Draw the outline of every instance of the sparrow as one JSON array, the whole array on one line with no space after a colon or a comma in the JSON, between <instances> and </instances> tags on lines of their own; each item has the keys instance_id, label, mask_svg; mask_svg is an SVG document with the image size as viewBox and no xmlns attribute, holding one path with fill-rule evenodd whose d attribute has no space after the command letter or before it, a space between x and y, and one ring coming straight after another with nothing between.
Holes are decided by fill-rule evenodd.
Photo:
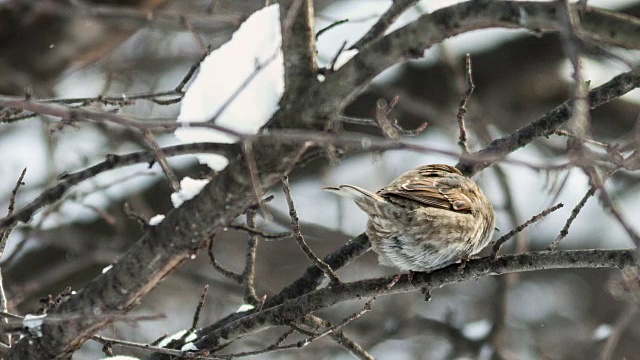
<instances>
[{"instance_id":1,"label":"sparrow","mask_svg":"<svg viewBox=\"0 0 640 360\"><path fill-rule=\"evenodd\" d=\"M341 185L324 189L344 197L350 198L369 216L366 232L370 240L373 252L377 253L380 264L388 266L394 266L404 271L415 272L429 272L466 259L482 250L491 240L495 224L494 212L491 204L474 181L464 175L455 167L443 164L433 164L416 168L401 175L385 187L374 193L353 185Z\"/></svg>"}]
</instances>

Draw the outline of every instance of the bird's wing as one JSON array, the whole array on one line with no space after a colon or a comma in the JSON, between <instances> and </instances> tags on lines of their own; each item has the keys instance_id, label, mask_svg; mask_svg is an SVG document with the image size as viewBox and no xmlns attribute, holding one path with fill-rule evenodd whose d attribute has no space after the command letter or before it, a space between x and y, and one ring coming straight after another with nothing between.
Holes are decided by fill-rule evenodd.
<instances>
[{"instance_id":1,"label":"bird's wing","mask_svg":"<svg viewBox=\"0 0 640 360\"><path fill-rule=\"evenodd\" d=\"M463 193L462 184L464 178L457 172L452 174L451 172L436 166L428 166L419 168L417 172L409 173L405 173L389 185L378 192L378 194L384 197L400 197L412 200L425 205L453 211L467 212L472 210L472 201Z\"/></svg>"}]
</instances>

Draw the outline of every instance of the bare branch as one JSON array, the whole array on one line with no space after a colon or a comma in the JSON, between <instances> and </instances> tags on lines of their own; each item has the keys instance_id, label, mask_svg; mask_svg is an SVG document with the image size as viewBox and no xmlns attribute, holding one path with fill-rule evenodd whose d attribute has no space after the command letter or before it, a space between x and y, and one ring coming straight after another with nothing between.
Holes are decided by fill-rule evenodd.
<instances>
[{"instance_id":1,"label":"bare branch","mask_svg":"<svg viewBox=\"0 0 640 360\"><path fill-rule=\"evenodd\" d=\"M289 186L288 177L283 177L283 189L289 209L292 225L292 230L300 247L307 257L320 269L321 269L330 281L332 286L340 283L339 279L329 265L316 256L308 245L307 245L301 232L298 218L291 195Z\"/></svg>"},{"instance_id":2,"label":"bare branch","mask_svg":"<svg viewBox=\"0 0 640 360\"><path fill-rule=\"evenodd\" d=\"M369 30L366 34L352 45L350 49L357 49L359 50L368 45L368 44L382 36L387 29L396 21L398 17L410 7L416 4L419 0L395 0L387 10Z\"/></svg>"},{"instance_id":3,"label":"bare branch","mask_svg":"<svg viewBox=\"0 0 640 360\"><path fill-rule=\"evenodd\" d=\"M93 335L90 339L103 344L108 344L111 346L115 345L117 346L154 352L173 356L182 357L186 356L188 354L186 351L170 349L165 348L152 345L122 340L110 338L98 335ZM204 357L200 356L199 359L221 359L217 357Z\"/></svg>"},{"instance_id":4,"label":"bare branch","mask_svg":"<svg viewBox=\"0 0 640 360\"><path fill-rule=\"evenodd\" d=\"M471 176L497 161L501 160L510 153L528 144L537 138L550 135L569 120L571 115L570 101L566 101L540 118L504 137L494 140L485 148L462 158L456 166L462 173ZM589 104L592 109L610 101L640 86L640 70L635 70L618 75L606 83L594 89L589 92Z\"/></svg>"},{"instance_id":5,"label":"bare branch","mask_svg":"<svg viewBox=\"0 0 640 360\"><path fill-rule=\"evenodd\" d=\"M469 98L475 88L473 80L472 73L471 58L469 53L466 53L465 68L466 91L462 94L459 105L459 109L457 115L459 130L460 132L458 144L461 148L463 154L468 154L469 150L467 144L467 133L465 123L465 116L467 112L466 106Z\"/></svg>"},{"instance_id":6,"label":"bare branch","mask_svg":"<svg viewBox=\"0 0 640 360\"><path fill-rule=\"evenodd\" d=\"M243 279L241 274L238 274L232 271L227 269L223 266L218 263L216 259L213 251L213 247L215 240L216 234L214 233L209 237L208 248L208 253L211 265L215 268L214 269L228 279L237 283L242 284Z\"/></svg>"},{"instance_id":7,"label":"bare branch","mask_svg":"<svg viewBox=\"0 0 640 360\"><path fill-rule=\"evenodd\" d=\"M527 227L532 224L539 221L551 213L563 207L565 205L561 203L549 208L534 216L530 219L509 232L498 239L494 244L492 250L491 257L496 257L499 251L501 246L509 239L526 228Z\"/></svg>"},{"instance_id":8,"label":"bare branch","mask_svg":"<svg viewBox=\"0 0 640 360\"><path fill-rule=\"evenodd\" d=\"M554 241L549 245L547 249L552 251L556 249L562 240L568 235L569 229L575 219L586 203L589 198L595 194L596 188L592 186L586 193L583 197L573 209L571 213L564 226Z\"/></svg>"},{"instance_id":9,"label":"bare branch","mask_svg":"<svg viewBox=\"0 0 640 360\"><path fill-rule=\"evenodd\" d=\"M19 177L12 191L10 198L8 209L8 215L10 215L14 212L17 195L20 188L24 183L23 181L26 174L27 168L24 168ZM4 313L8 313L8 304L4 285L4 281L1 269L0 270L0 312ZM15 225L6 228L0 231L0 257L3 255L7 240L15 226ZM0 344L3 344L10 348L12 344L12 337L10 333L0 334ZM9 320L6 316L0 320L3 324L8 324Z\"/></svg>"},{"instance_id":10,"label":"bare branch","mask_svg":"<svg viewBox=\"0 0 640 360\"><path fill-rule=\"evenodd\" d=\"M276 240L284 239L292 236L292 233L290 232L271 233L257 229L249 227L248 225L238 224L233 224L228 226L228 228L247 232L247 233L257 235L265 239Z\"/></svg>"},{"instance_id":11,"label":"bare branch","mask_svg":"<svg viewBox=\"0 0 640 360\"><path fill-rule=\"evenodd\" d=\"M445 38L467 31L496 26L540 30L559 29L555 3L478 2L474 1L442 9L372 43L323 83L302 81L292 88L287 87L288 96L295 96L297 101L282 106L267 126L269 130L294 127L321 130L332 115L340 112L373 77L389 66L409 57L420 56L425 49ZM257 202L243 160L236 157L197 197L170 213L162 223L146 231L144 235L110 271L101 275L53 311L60 315L97 307L106 310L129 310L161 280L204 245L207 235L227 225ZM45 324L45 334L40 340L42 347L29 352L28 338L19 341L9 357L15 359L35 359L56 356L68 356L96 331L108 324L111 320L83 317L64 324ZM302 158L299 143L275 143L283 138L273 137L273 144L263 139L254 143L256 160L260 167L260 185L265 191L277 184L285 172L290 170ZM349 290L340 283L300 297L306 305L302 308L296 303L296 318L291 314L275 319L267 318L284 308L293 309L293 304L288 301L276 306L278 300L266 301L264 310L237 320L235 325L245 325L242 334L270 326L271 321L293 321L303 314L356 295L344 293L342 298L331 297L330 289ZM589 9L583 15L583 31L602 33L607 42L637 47L637 25L623 17L616 17L595 9ZM6 101L30 111L45 110L71 121L80 118L123 125L138 129L157 128L155 124L141 124L116 114L64 107L44 107L36 101L8 99L2 97L0 103L8 107ZM480 165L468 160L466 174L473 174L510 152L553 130L566 121L570 112L566 109L558 113L551 124L534 125L534 135L519 138L501 148L494 149ZM570 258L561 264L555 263L564 252L554 252L541 258L517 258L519 267L529 269L556 266L575 267L581 259ZM272 298L281 299L313 290L325 275L317 269L308 273L296 289L289 288ZM630 72L615 79L617 83L609 85L617 90L608 94L610 100L637 86L639 73ZM344 264L366 251L368 244L365 237L361 241L344 248L332 258L335 262ZM241 331L228 323L215 330L225 332L212 335L220 345L242 335ZM628 254L623 260L614 253L605 254L614 256L603 261L609 264L617 261L616 267L636 261ZM502 257L482 268L486 271L504 271L500 266L506 257ZM307 39L306 44L312 44L305 51L307 58L314 58L312 40ZM410 284L401 281L392 291L400 291ZM470 272L469 265L462 276L456 271L456 282ZM593 26L605 26L618 32L601 31ZM233 192L226 190L222 184L234 184ZM334 143L336 138L320 138L327 143ZM606 25L598 24L593 19L609 21ZM380 286L386 286L390 279L381 279ZM358 288L359 294L366 296L368 290ZM292 79L301 73L290 72L288 79ZM250 322L255 319L263 320L259 326ZM591 105L596 106L598 99L590 98ZM366 283L373 290L379 283ZM307 9L311 9L312 1L306 1ZM312 19L312 12L306 11L305 16ZM592 256L601 256L605 253L588 253ZM603 263L589 262L590 267ZM291 34L296 34L295 22ZM525 22L521 14L527 14ZM299 70L299 64L292 65Z\"/></svg>"},{"instance_id":12,"label":"bare branch","mask_svg":"<svg viewBox=\"0 0 640 360\"><path fill-rule=\"evenodd\" d=\"M523 2L515 1L481 2L474 1L461 3L434 11L372 43L363 49L332 76L327 78L323 83L313 86L323 94L313 98L326 109L336 109L337 113L351 103L356 95L376 76L391 65L413 58L421 57L426 49L448 38L468 31L494 27L528 29L537 33L544 31L558 31L562 25L557 22L557 6L555 2ZM594 38L607 43L627 48L640 49L640 38L636 35L640 30L640 25L632 17L588 7L585 12L579 12L582 20L581 36L589 39Z\"/></svg>"},{"instance_id":13,"label":"bare branch","mask_svg":"<svg viewBox=\"0 0 640 360\"><path fill-rule=\"evenodd\" d=\"M185 332L185 338L187 334L191 333L197 329L201 311L203 306L209 289L209 285L205 285L201 294L198 304L194 313L192 324L189 330Z\"/></svg>"},{"instance_id":14,"label":"bare branch","mask_svg":"<svg viewBox=\"0 0 640 360\"><path fill-rule=\"evenodd\" d=\"M328 335L336 342L351 354L358 359L363 360L374 360L374 358L359 345L345 335L341 330L335 330ZM304 319L305 325L313 326L315 328L326 327L330 327L333 325L331 323L320 318L314 315L307 315Z\"/></svg>"},{"instance_id":15,"label":"bare branch","mask_svg":"<svg viewBox=\"0 0 640 360\"><path fill-rule=\"evenodd\" d=\"M264 206L263 201L264 192L261 186L260 181L260 176L257 163L255 157L253 149L253 142L245 140L242 143L242 152L248 168L252 187L256 198L259 199L258 204L262 212L267 218L272 218Z\"/></svg>"},{"instance_id":16,"label":"bare branch","mask_svg":"<svg viewBox=\"0 0 640 360\"><path fill-rule=\"evenodd\" d=\"M86 169L73 173L61 175L59 183L43 191L37 198L14 213L0 220L0 228L4 228L18 221L28 222L36 211L61 199L74 186L105 171L139 163L153 163L155 160L155 153L151 150L119 155L108 154L105 161L92 166ZM167 156L174 156L183 154L206 153L214 153L223 155L229 157L240 152L240 147L236 144L208 143L193 143L162 148L163 153Z\"/></svg>"},{"instance_id":17,"label":"bare branch","mask_svg":"<svg viewBox=\"0 0 640 360\"><path fill-rule=\"evenodd\" d=\"M200 67L201 64L204 60L211 52L211 47L209 44L206 48L199 60L192 65L187 73L176 87L175 91L179 93L184 93L184 88L187 84L192 78L195 73Z\"/></svg>"},{"instance_id":18,"label":"bare branch","mask_svg":"<svg viewBox=\"0 0 640 360\"><path fill-rule=\"evenodd\" d=\"M144 130L144 137L146 141L156 155L156 159L160 165L167 179L169 186L173 192L180 192L180 184L175 174L169 165L166 156L157 142L153 133L149 130Z\"/></svg>"},{"instance_id":19,"label":"bare branch","mask_svg":"<svg viewBox=\"0 0 640 360\"><path fill-rule=\"evenodd\" d=\"M255 306L259 303L254 286L255 268L255 262L256 254L259 238L257 234L250 232L248 237L247 246L247 250L245 258L245 267L242 276L242 281L244 288L244 300L246 304L250 304ZM249 210L246 215L247 223L247 227L251 229L255 227L255 211Z\"/></svg>"},{"instance_id":20,"label":"bare branch","mask_svg":"<svg viewBox=\"0 0 640 360\"><path fill-rule=\"evenodd\" d=\"M399 133L387 116L393 105L389 105L384 99L379 99L376 103L376 109L375 114L376 120L384 136L394 141L400 141L401 137ZM394 99L394 104L398 99Z\"/></svg>"},{"instance_id":21,"label":"bare branch","mask_svg":"<svg viewBox=\"0 0 640 360\"><path fill-rule=\"evenodd\" d=\"M246 335L274 326L289 323L304 313L309 313L345 301L363 297L412 291L416 291L422 288L432 289L441 287L445 285L492 275L548 269L573 268L596 268L605 267L616 268L637 265L635 250L579 250L575 251L544 251L504 256L497 258L491 256L476 260L469 261L461 273L457 264L429 273L416 273L411 282L403 277L391 290L387 286L394 276L338 284L320 289L294 299L286 301L281 304L247 316L220 327L208 333L195 344L200 348L213 348Z\"/></svg>"}]
</instances>

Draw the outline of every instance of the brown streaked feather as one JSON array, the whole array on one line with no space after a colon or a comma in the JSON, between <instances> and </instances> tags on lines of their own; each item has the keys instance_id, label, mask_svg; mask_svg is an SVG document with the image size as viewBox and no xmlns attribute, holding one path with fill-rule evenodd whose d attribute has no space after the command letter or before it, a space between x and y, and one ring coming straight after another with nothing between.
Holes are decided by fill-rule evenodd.
<instances>
[{"instance_id":1,"label":"brown streaked feather","mask_svg":"<svg viewBox=\"0 0 640 360\"><path fill-rule=\"evenodd\" d=\"M464 179L458 169L444 164L436 164L421 167L417 169L417 177L415 172L401 176L389 185L378 192L379 195L386 197L400 197L415 201L425 205L448 210L463 212L468 212L472 210L472 201L465 195L461 186Z\"/></svg>"},{"instance_id":2,"label":"brown streaked feather","mask_svg":"<svg viewBox=\"0 0 640 360\"><path fill-rule=\"evenodd\" d=\"M416 170L425 176L438 176L442 174L442 172L449 173L454 173L462 176L462 173L455 167L449 165L443 164L433 164L431 165L427 165L419 167L414 170Z\"/></svg>"}]
</instances>

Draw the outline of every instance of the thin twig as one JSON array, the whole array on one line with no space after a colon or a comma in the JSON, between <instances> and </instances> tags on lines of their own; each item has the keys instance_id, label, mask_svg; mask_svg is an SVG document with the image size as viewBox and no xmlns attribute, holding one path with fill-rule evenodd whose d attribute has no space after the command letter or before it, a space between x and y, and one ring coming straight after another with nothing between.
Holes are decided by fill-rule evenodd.
<instances>
[{"instance_id":1,"label":"thin twig","mask_svg":"<svg viewBox=\"0 0 640 360\"><path fill-rule=\"evenodd\" d=\"M28 242L32 237L31 235L37 231L43 230L42 229L45 221L49 215L55 212L58 206L55 205L51 207L44 210L42 215L38 221L33 225L27 226L24 231L20 234L21 238L17 241L15 246L12 252L6 257L0 261L0 268L5 267L9 267L13 262L22 252L26 246ZM8 227L12 227L16 225L13 223L6 226Z\"/></svg>"},{"instance_id":2,"label":"thin twig","mask_svg":"<svg viewBox=\"0 0 640 360\"><path fill-rule=\"evenodd\" d=\"M259 240L259 236L255 233L250 232L247 241L247 250L245 258L245 268L242 274L242 281L244 288L244 303L256 306L259 302L258 298L257 298L254 284L255 274L255 265L256 253ZM248 228L254 228L256 216L255 211L249 210L246 215L247 224Z\"/></svg>"},{"instance_id":3,"label":"thin twig","mask_svg":"<svg viewBox=\"0 0 640 360\"><path fill-rule=\"evenodd\" d=\"M380 99L376 102L375 117L377 122L383 134L386 137L394 141L398 141L402 138L399 133L388 118L388 114L391 107L385 99Z\"/></svg>"},{"instance_id":4,"label":"thin twig","mask_svg":"<svg viewBox=\"0 0 640 360\"><path fill-rule=\"evenodd\" d=\"M321 29L317 32L315 36L316 40L318 40L318 39L322 34L335 27L346 23L350 21L350 19L339 19L341 20L336 20L329 25Z\"/></svg>"},{"instance_id":5,"label":"thin twig","mask_svg":"<svg viewBox=\"0 0 640 360\"><path fill-rule=\"evenodd\" d=\"M572 116L569 122L569 128L576 137L570 139L569 146L570 154L575 158L571 160L576 163L590 179L591 184L600 190L599 197L603 205L623 227L636 246L640 249L640 236L621 214L616 203L610 196L604 186L604 182L601 176L585 155L584 146L582 139L586 137L590 126L590 119L588 95L588 90L583 78L577 43L578 37L576 33L577 22L580 18L573 18L568 0L561 0L559 6L561 10L560 14L564 25L561 32L563 48L573 67L574 89L573 93Z\"/></svg>"},{"instance_id":6,"label":"thin twig","mask_svg":"<svg viewBox=\"0 0 640 360\"><path fill-rule=\"evenodd\" d=\"M277 58L280 52L278 48L271 56L261 63L256 59L255 68L224 102L221 105L217 110L206 122L208 123L215 124L216 121L229 106L235 101L242 91L246 89L256 76L273 61ZM180 123L184 125L186 123Z\"/></svg>"},{"instance_id":7,"label":"thin twig","mask_svg":"<svg viewBox=\"0 0 640 360\"><path fill-rule=\"evenodd\" d=\"M174 193L180 191L180 184L175 174L169 165L166 157L161 148L157 142L153 133L149 130L144 130L144 137L148 145L149 145L156 155L156 159L160 165L166 177L168 183L170 187Z\"/></svg>"},{"instance_id":8,"label":"thin twig","mask_svg":"<svg viewBox=\"0 0 640 360\"><path fill-rule=\"evenodd\" d=\"M123 211L126 217L138 223L143 229L148 226L149 220L147 217L140 213L136 212L133 210L128 202L124 202L123 207Z\"/></svg>"},{"instance_id":9,"label":"thin twig","mask_svg":"<svg viewBox=\"0 0 640 360\"><path fill-rule=\"evenodd\" d=\"M179 358L185 358L185 356L189 356L191 358L195 358L194 355L198 353L189 353L185 351L165 348L146 344L110 338L99 335L93 335L90 339L102 344L107 344L136 349L164 354L178 357ZM218 357L211 357L202 355L204 356L199 356L196 358L203 359L209 359L218 360L222 358Z\"/></svg>"},{"instance_id":10,"label":"thin twig","mask_svg":"<svg viewBox=\"0 0 640 360\"><path fill-rule=\"evenodd\" d=\"M358 344L346 336L342 330L336 330L329 335L332 339L356 358L362 360L374 360L374 357L368 353ZM304 324L314 328L327 327L331 327L332 323L314 315L310 314L304 317Z\"/></svg>"},{"instance_id":11,"label":"thin twig","mask_svg":"<svg viewBox=\"0 0 640 360\"><path fill-rule=\"evenodd\" d=\"M24 183L23 181L26 174L27 168L25 167L21 173L12 191L10 199L10 203L8 209L8 213L11 214L14 212L15 208L16 201L17 195L19 189Z\"/></svg>"},{"instance_id":12,"label":"thin twig","mask_svg":"<svg viewBox=\"0 0 640 360\"><path fill-rule=\"evenodd\" d=\"M43 191L36 199L19 209L12 215L6 217L0 220L0 228L6 227L18 221L28 222L36 211L43 207L54 203L62 199L74 186L103 172L114 169L134 164L147 162L149 163L154 162L156 158L155 153L151 150L119 155L110 154L106 156L106 160L83 170L72 173L59 176L59 182L51 187ZM229 156L240 151L239 145L235 144L203 143L195 143L166 147L162 149L165 156L174 156L182 154L203 153L214 153Z\"/></svg>"},{"instance_id":13,"label":"thin twig","mask_svg":"<svg viewBox=\"0 0 640 360\"><path fill-rule=\"evenodd\" d=\"M492 250L491 257L495 258L501 247L505 242L516 234L520 232L530 225L534 223L539 221L551 213L563 207L564 206L563 202L549 208L534 216L530 219L517 227L498 239L493 246Z\"/></svg>"},{"instance_id":14,"label":"thin twig","mask_svg":"<svg viewBox=\"0 0 640 360\"><path fill-rule=\"evenodd\" d=\"M322 337L332 333L337 330L347 325L353 321L357 319L366 313L366 312L371 311L371 307L376 298L374 297L365 303L363 307L360 311L356 312L345 318L339 323L335 325L330 327L325 330L315 334L311 333L311 336L307 338L290 345L280 347L280 349L291 348L301 348L308 345L314 341ZM309 334L310 333L294 324L292 327L296 328L298 331Z\"/></svg>"},{"instance_id":15,"label":"thin twig","mask_svg":"<svg viewBox=\"0 0 640 360\"><path fill-rule=\"evenodd\" d=\"M23 181L26 174L27 168L24 168L19 177L17 182L13 189L11 194L8 208L8 212L7 216L13 215L15 208L16 201L19 188L25 183ZM15 227L15 222L13 224L0 231L0 258L3 254L9 236ZM3 310L6 311L6 309Z\"/></svg>"},{"instance_id":16,"label":"thin twig","mask_svg":"<svg viewBox=\"0 0 640 360\"><path fill-rule=\"evenodd\" d=\"M341 122L353 124L367 126L373 126L377 127L378 125L376 121L372 119L366 118L359 118L351 116L341 115L337 115L332 119L335 121L339 121Z\"/></svg>"},{"instance_id":17,"label":"thin twig","mask_svg":"<svg viewBox=\"0 0 640 360\"><path fill-rule=\"evenodd\" d=\"M170 334L166 333L157 338L148 345L151 346L156 346L161 343L164 339L166 339L169 335Z\"/></svg>"},{"instance_id":18,"label":"thin twig","mask_svg":"<svg viewBox=\"0 0 640 360\"><path fill-rule=\"evenodd\" d=\"M24 183L23 181L26 174L27 168L24 168L21 173L12 191L10 198L8 209L8 215L11 215L14 211L18 192L20 188ZM4 287L4 279L0 267L0 312L4 313L8 313L8 304L6 294ZM0 258L4 252L4 249L9 236L15 227L16 224L13 225L5 229L0 232ZM11 347L12 336L9 332L5 334L0 334L0 343L5 344L9 347ZM9 324L9 319L5 317L0 320L4 324Z\"/></svg>"},{"instance_id":19,"label":"thin twig","mask_svg":"<svg viewBox=\"0 0 640 360\"><path fill-rule=\"evenodd\" d=\"M192 65L187 73L183 78L180 83L176 86L175 91L179 93L183 93L183 90L186 85L191 79L197 70L200 68L201 64L205 59L211 52L211 44L205 50L201 57L200 57L198 61L193 64Z\"/></svg>"},{"instance_id":20,"label":"thin twig","mask_svg":"<svg viewBox=\"0 0 640 360\"><path fill-rule=\"evenodd\" d=\"M94 103L101 103L104 105L117 105L121 106L126 104L130 104L138 100L148 100L161 105L166 105L175 103L181 101L184 94L184 88L199 68L202 62L211 52L211 46L208 46L202 56L193 64L177 86L172 90L150 93L128 94L117 96L104 96L102 95L94 97L76 98L58 98L40 99L39 101L46 103L75 104L88 105ZM35 116L38 114L25 114L23 115L17 114L7 119L7 121L15 121ZM160 100L157 98L175 95L178 98L167 100ZM5 118L5 116L1 116L0 118Z\"/></svg>"},{"instance_id":21,"label":"thin twig","mask_svg":"<svg viewBox=\"0 0 640 360\"><path fill-rule=\"evenodd\" d=\"M344 41L341 46L336 53L329 64L328 68L329 72L335 72L335 66L337 62L339 57L342 53L347 43L348 42Z\"/></svg>"},{"instance_id":22,"label":"thin twig","mask_svg":"<svg viewBox=\"0 0 640 360\"><path fill-rule=\"evenodd\" d=\"M290 327L287 331L277 338L275 342L265 348L258 350L241 352L225 355L216 355L216 359L222 359L229 360L238 358L258 355L285 350L281 345L287 339L294 333L298 330L294 327Z\"/></svg>"},{"instance_id":23,"label":"thin twig","mask_svg":"<svg viewBox=\"0 0 640 360\"><path fill-rule=\"evenodd\" d=\"M287 232L273 233L267 232L259 229L253 228L243 224L232 224L227 226L230 229L244 231L248 233L257 235L265 239L275 240L279 240L287 238L292 236L292 232Z\"/></svg>"},{"instance_id":24,"label":"thin twig","mask_svg":"<svg viewBox=\"0 0 640 360\"><path fill-rule=\"evenodd\" d=\"M461 148L464 155L469 153L467 142L467 135L465 123L465 116L467 112L466 106L469 98L475 88L473 80L472 73L471 58L469 53L467 53L465 63L465 79L467 87L465 92L462 94L459 105L459 109L457 115L459 130L460 134L458 144Z\"/></svg>"},{"instance_id":25,"label":"thin twig","mask_svg":"<svg viewBox=\"0 0 640 360\"><path fill-rule=\"evenodd\" d=\"M607 143L597 141L592 139L586 138L581 138L580 141L601 147L606 150L612 149L612 145ZM566 137L570 138L577 139L577 136L568 132L568 131L557 129L554 132L555 135Z\"/></svg>"},{"instance_id":26,"label":"thin twig","mask_svg":"<svg viewBox=\"0 0 640 360\"><path fill-rule=\"evenodd\" d=\"M227 269L216 261L215 256L213 250L213 246L215 242L216 235L215 233L209 236L208 253L211 265L221 274L228 279L233 281L239 284L242 284L242 275Z\"/></svg>"},{"instance_id":27,"label":"thin twig","mask_svg":"<svg viewBox=\"0 0 640 360\"><path fill-rule=\"evenodd\" d=\"M384 34L385 31L394 23L396 19L410 7L416 4L419 0L394 0L387 10L369 30L366 34L355 43L350 49L357 49L359 50L366 46Z\"/></svg>"},{"instance_id":28,"label":"thin twig","mask_svg":"<svg viewBox=\"0 0 640 360\"><path fill-rule=\"evenodd\" d=\"M332 120L347 123L366 126L370 126L379 127L379 123L373 119L363 118L359 118L351 116L341 115L337 115L332 118ZM428 125L426 121L419 125L416 129L410 130L404 129L397 124L395 120L392 124L399 133L403 136L408 136L410 137L418 135L424 131Z\"/></svg>"},{"instance_id":29,"label":"thin twig","mask_svg":"<svg viewBox=\"0 0 640 360\"><path fill-rule=\"evenodd\" d=\"M258 205L261 211L263 216L268 219L271 219L271 215L265 207L262 199L264 195L264 192L262 188L258 166L253 149L253 143L245 139L242 143L242 150L244 158L246 162L255 196L258 201Z\"/></svg>"},{"instance_id":30,"label":"thin twig","mask_svg":"<svg viewBox=\"0 0 640 360\"><path fill-rule=\"evenodd\" d=\"M5 291L4 286L4 279L2 274L0 271L0 312L4 313L8 313L8 305ZM11 348L12 342L12 338L11 334L7 332L8 333L0 334L0 344L4 344ZM0 321L4 324L9 325L9 318L3 317Z\"/></svg>"},{"instance_id":31,"label":"thin twig","mask_svg":"<svg viewBox=\"0 0 640 360\"><path fill-rule=\"evenodd\" d=\"M623 216L620 211L616 203L610 196L602 184L599 186L600 194L599 199L600 199L604 208L609 211L623 228L636 246L640 249L640 236L633 228Z\"/></svg>"},{"instance_id":32,"label":"thin twig","mask_svg":"<svg viewBox=\"0 0 640 360\"><path fill-rule=\"evenodd\" d=\"M579 151L582 144L580 139L585 138L589 128L590 117L588 99L588 89L583 76L578 45L578 38L576 28L580 26L579 22L579 17L574 18L571 11L571 7L568 0L560 0L558 5L560 9L560 17L562 21L561 37L563 49L573 68L573 77L574 81L573 88L573 93L572 116L568 123L569 127L578 139L575 150Z\"/></svg>"},{"instance_id":33,"label":"thin twig","mask_svg":"<svg viewBox=\"0 0 640 360\"><path fill-rule=\"evenodd\" d=\"M298 244L307 257L319 268L322 270L325 275L329 278L332 285L339 284L340 282L339 278L334 272L329 265L316 256L311 249L306 243L300 229L299 221L291 195L288 177L285 176L282 181L283 183L283 190L288 204L291 221L292 230Z\"/></svg>"},{"instance_id":34,"label":"thin twig","mask_svg":"<svg viewBox=\"0 0 640 360\"><path fill-rule=\"evenodd\" d=\"M193 332L197 329L197 328L201 312L203 306L209 289L209 285L205 285L202 292L200 296L200 298L193 317L192 324L190 328L186 333L185 331L185 339L187 335Z\"/></svg>"},{"instance_id":35,"label":"thin twig","mask_svg":"<svg viewBox=\"0 0 640 360\"><path fill-rule=\"evenodd\" d=\"M571 213L564 226L554 241L549 245L547 249L552 251L556 250L562 240L568 235L569 229L573 222L584 206L589 198L594 195L597 188L593 185L586 193L583 197L573 209Z\"/></svg>"},{"instance_id":36,"label":"thin twig","mask_svg":"<svg viewBox=\"0 0 640 360\"><path fill-rule=\"evenodd\" d=\"M397 119L391 121L388 117L388 115L399 101L399 97L395 96L389 105L384 99L379 99L376 104L375 116L377 124L380 128L383 134L386 137L395 142L399 142L402 136L416 136L426 129L428 123L426 122L422 123L419 127L413 130L405 130L399 125Z\"/></svg>"},{"instance_id":37,"label":"thin twig","mask_svg":"<svg viewBox=\"0 0 640 360\"><path fill-rule=\"evenodd\" d=\"M23 317L18 315L7 312L4 312L0 311L0 317L3 318L7 318L17 320L22 320L23 318Z\"/></svg>"},{"instance_id":38,"label":"thin twig","mask_svg":"<svg viewBox=\"0 0 640 360\"><path fill-rule=\"evenodd\" d=\"M277 339L276 340L273 344L268 347L269 350L274 349L281 345L286 339L296 331L297 330L291 327Z\"/></svg>"}]
</instances>

